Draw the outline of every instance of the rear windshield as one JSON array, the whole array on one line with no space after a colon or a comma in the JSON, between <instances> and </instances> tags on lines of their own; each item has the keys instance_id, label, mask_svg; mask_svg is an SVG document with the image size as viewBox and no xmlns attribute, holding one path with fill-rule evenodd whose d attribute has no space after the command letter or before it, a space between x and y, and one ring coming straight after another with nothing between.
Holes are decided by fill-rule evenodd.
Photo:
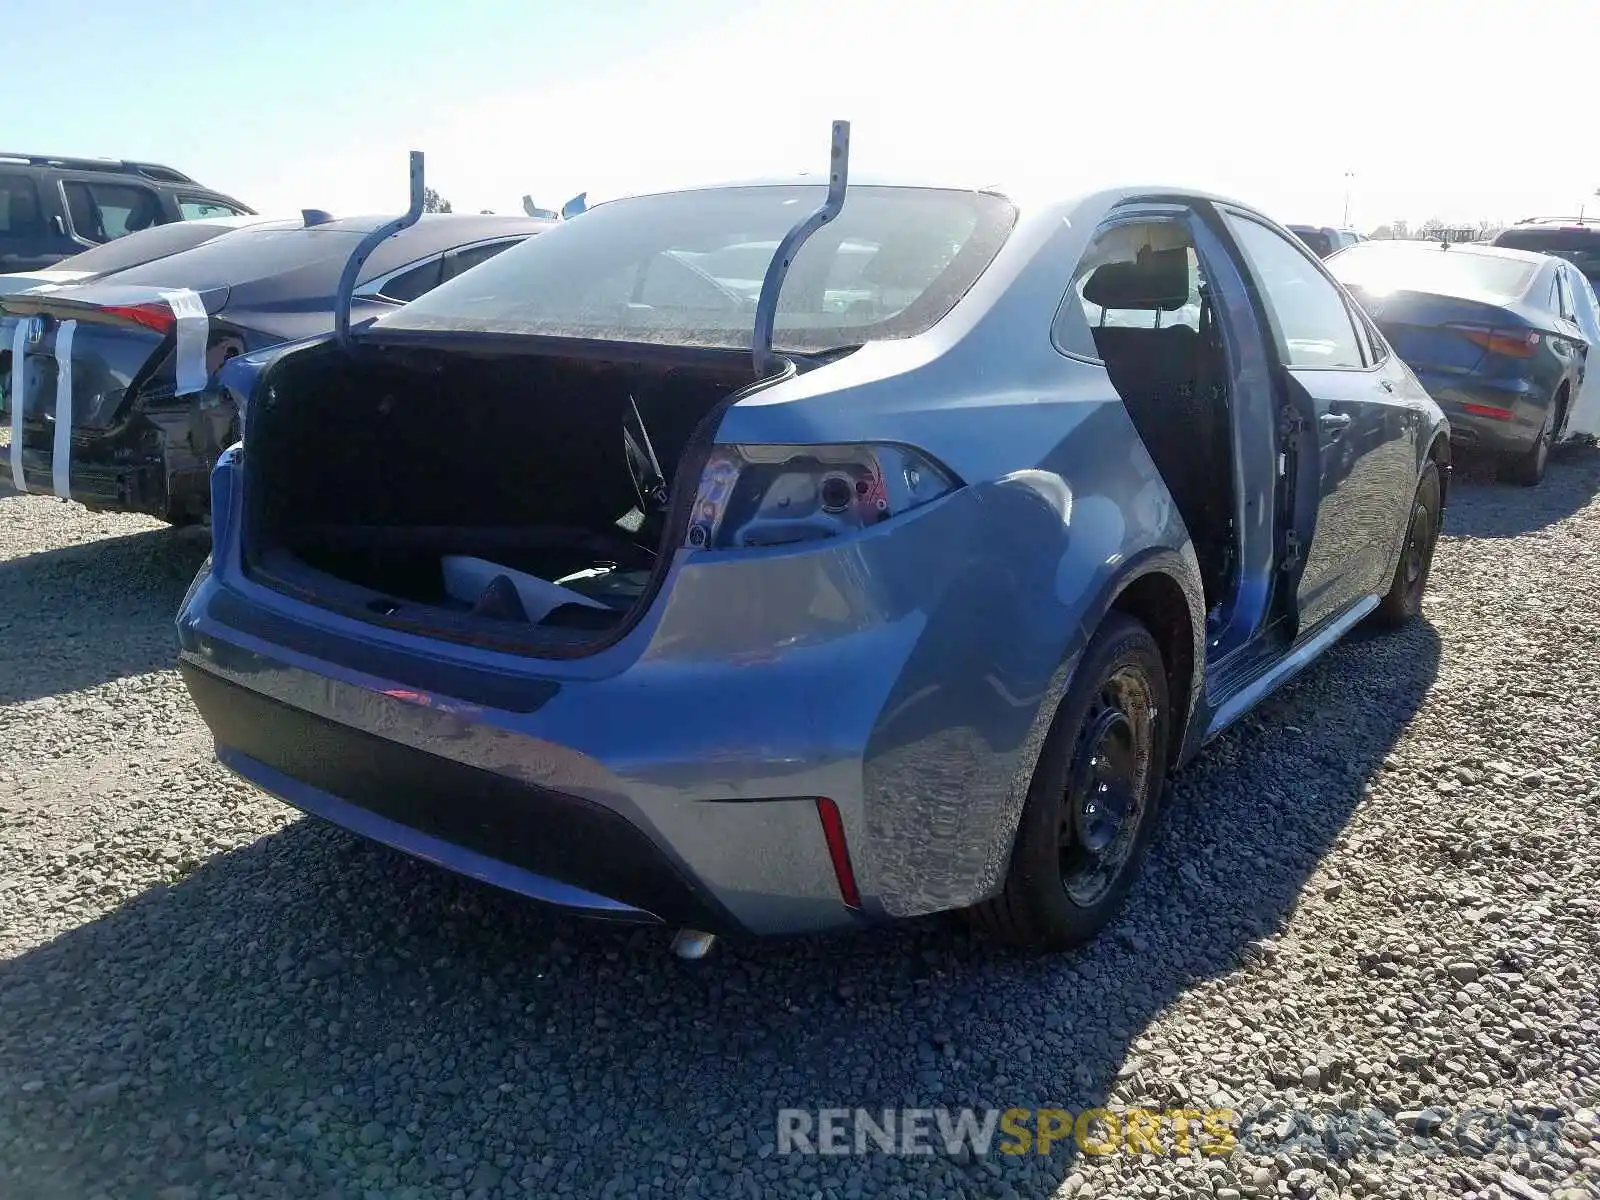
<instances>
[{"instance_id":1,"label":"rear windshield","mask_svg":"<svg viewBox=\"0 0 1600 1200\"><path fill-rule=\"evenodd\" d=\"M736 348L749 347L764 272L783 234L824 199L824 187L807 185L718 188L631 198L601 205L450 281L379 322L382 327L485 330L604 340ZM937 189L862 186L850 188L842 213L805 243L790 269L778 305L773 342L782 349L814 351L924 333L947 314L991 262L1014 224L1017 212L1009 201L993 194Z\"/></svg>"},{"instance_id":2,"label":"rear windshield","mask_svg":"<svg viewBox=\"0 0 1600 1200\"><path fill-rule=\"evenodd\" d=\"M1572 262L1592 280L1600 276L1600 226L1586 229L1546 228L1512 229L1505 230L1494 239L1494 245L1539 252L1563 257Z\"/></svg>"},{"instance_id":3,"label":"rear windshield","mask_svg":"<svg viewBox=\"0 0 1600 1200\"><path fill-rule=\"evenodd\" d=\"M1446 249L1436 243L1366 242L1348 247L1327 261L1330 272L1345 285L1376 293L1384 293L1404 289L1459 296L1489 295L1509 299L1522 296L1536 271L1536 263L1480 253L1457 246Z\"/></svg>"},{"instance_id":4,"label":"rear windshield","mask_svg":"<svg viewBox=\"0 0 1600 1200\"><path fill-rule=\"evenodd\" d=\"M222 234L232 232L229 227L205 223L173 222L130 234L61 261L54 269L100 274L121 270L193 248Z\"/></svg>"},{"instance_id":5,"label":"rear windshield","mask_svg":"<svg viewBox=\"0 0 1600 1200\"><path fill-rule=\"evenodd\" d=\"M117 284L199 287L226 286L289 272L322 261L328 266L330 277L334 279L361 235L353 231L292 228L288 229L248 229L229 232L190 249L133 267L118 275Z\"/></svg>"}]
</instances>

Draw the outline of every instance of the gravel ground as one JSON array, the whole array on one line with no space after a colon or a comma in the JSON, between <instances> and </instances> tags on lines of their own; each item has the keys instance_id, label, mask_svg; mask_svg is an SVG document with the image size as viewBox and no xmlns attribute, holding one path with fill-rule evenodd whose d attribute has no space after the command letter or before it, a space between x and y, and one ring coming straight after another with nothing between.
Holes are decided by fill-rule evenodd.
<instances>
[{"instance_id":1,"label":"gravel ground","mask_svg":"<svg viewBox=\"0 0 1600 1200\"><path fill-rule=\"evenodd\" d=\"M1030 963L934 922L849 939L724 945L698 965L669 959L662 934L578 925L315 824L229 780L171 667L171 614L206 547L202 538L41 498L0 497L0 1196L26 1198L685 1196L1387 1196L1574 1197L1600 1194L1600 801L1596 713L1600 711L1600 454L1558 460L1538 491L1468 482L1454 495L1424 620L1395 637L1352 640L1218 744L1181 778L1146 872L1117 928L1082 954ZM804 1157L773 1152L779 1107L1093 1106L1232 1107L1251 1128L1231 1155L1049 1155ZM1386 1138L1339 1139L1325 1115L1364 1112L1387 1130ZM1465 1109L1487 1114L1463 1134Z\"/></svg>"}]
</instances>

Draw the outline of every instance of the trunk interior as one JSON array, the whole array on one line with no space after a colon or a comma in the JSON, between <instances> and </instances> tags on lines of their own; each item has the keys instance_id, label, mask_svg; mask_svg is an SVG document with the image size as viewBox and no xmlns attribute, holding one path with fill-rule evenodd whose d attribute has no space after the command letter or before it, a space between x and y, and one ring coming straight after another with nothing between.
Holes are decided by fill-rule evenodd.
<instances>
[{"instance_id":1,"label":"trunk interior","mask_svg":"<svg viewBox=\"0 0 1600 1200\"><path fill-rule=\"evenodd\" d=\"M693 488L698 478L676 479L701 421L754 378L731 357L691 367L423 349L347 356L330 347L285 359L251 405L245 466L244 550L247 570L265 584L353 616L443 638L563 657L593 651L624 631L651 601L667 562L659 556L673 510L686 510L690 497L673 496L673 486Z\"/></svg>"}]
</instances>

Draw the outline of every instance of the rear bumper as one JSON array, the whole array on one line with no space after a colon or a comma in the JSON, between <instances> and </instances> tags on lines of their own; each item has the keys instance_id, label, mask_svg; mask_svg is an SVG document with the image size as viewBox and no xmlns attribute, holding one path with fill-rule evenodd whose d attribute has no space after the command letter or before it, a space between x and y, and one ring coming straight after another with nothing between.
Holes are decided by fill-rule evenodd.
<instances>
[{"instance_id":1,"label":"rear bumper","mask_svg":"<svg viewBox=\"0 0 1600 1200\"><path fill-rule=\"evenodd\" d=\"M595 917L683 925L712 932L733 932L742 926L633 824L599 804L425 752L292 708L185 662L183 679L217 739L219 759L239 775L297 808L415 856L508 890Z\"/></svg>"},{"instance_id":2,"label":"rear bumper","mask_svg":"<svg viewBox=\"0 0 1600 1200\"><path fill-rule=\"evenodd\" d=\"M1418 373L1419 380L1449 419L1452 443L1493 453L1521 453L1531 448L1543 425L1548 406L1549 397L1536 394L1531 382L1516 380L1497 381L1473 379L1467 380L1458 375L1438 375ZM1501 419L1472 411L1468 404L1509 411L1510 419Z\"/></svg>"},{"instance_id":3,"label":"rear bumper","mask_svg":"<svg viewBox=\"0 0 1600 1200\"><path fill-rule=\"evenodd\" d=\"M844 904L815 799L825 795L848 814L851 855L865 859L861 804L865 735L835 728L833 744L818 744L814 698L839 676L834 654L751 672L722 662L642 664L588 679L558 681L411 654L386 631L333 629L305 618L304 608L240 580L236 588L202 572L179 613L180 669L225 766L298 808L452 870L579 914L766 935L842 930L888 914L873 896L858 911ZM876 661L889 675L895 644L882 640L856 658Z\"/></svg>"},{"instance_id":4,"label":"rear bumper","mask_svg":"<svg viewBox=\"0 0 1600 1200\"><path fill-rule=\"evenodd\" d=\"M134 427L114 436L76 435L71 449L68 472L68 495L91 509L133 512L164 518L204 515L209 503L207 464L186 450L170 456L165 434L149 422L137 421ZM30 493L54 495L53 454L50 428L27 428L21 450L24 481ZM10 450L0 451L0 475L11 480Z\"/></svg>"}]
</instances>

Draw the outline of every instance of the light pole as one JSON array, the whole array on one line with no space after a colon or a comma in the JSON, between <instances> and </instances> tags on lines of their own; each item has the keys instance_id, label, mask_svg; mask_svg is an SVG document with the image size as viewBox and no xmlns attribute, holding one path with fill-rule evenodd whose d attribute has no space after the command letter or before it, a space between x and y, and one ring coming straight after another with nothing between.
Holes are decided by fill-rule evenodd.
<instances>
[{"instance_id":1,"label":"light pole","mask_svg":"<svg viewBox=\"0 0 1600 1200\"><path fill-rule=\"evenodd\" d=\"M1355 172L1347 170L1344 174L1345 184L1345 197L1343 227L1348 228L1350 224L1350 217L1352 181L1355 177Z\"/></svg>"}]
</instances>

